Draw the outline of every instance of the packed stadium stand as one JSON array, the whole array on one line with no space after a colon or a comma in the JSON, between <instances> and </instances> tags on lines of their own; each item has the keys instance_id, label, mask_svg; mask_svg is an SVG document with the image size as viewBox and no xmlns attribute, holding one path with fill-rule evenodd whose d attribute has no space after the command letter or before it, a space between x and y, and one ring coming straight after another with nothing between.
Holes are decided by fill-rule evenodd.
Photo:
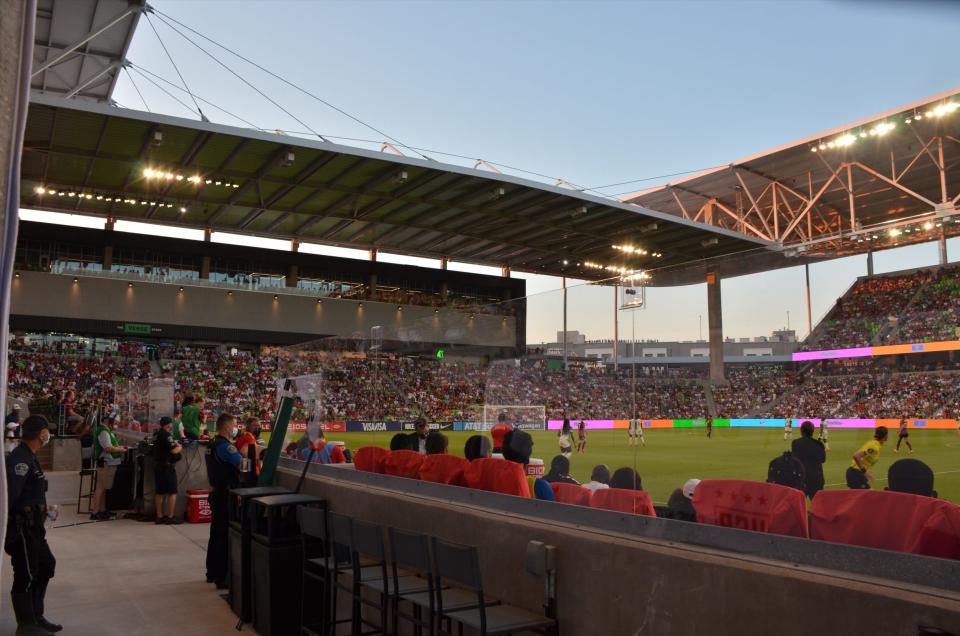
<instances>
[{"instance_id":1,"label":"packed stadium stand","mask_svg":"<svg viewBox=\"0 0 960 636\"><path fill-rule=\"evenodd\" d=\"M803 348L807 350L861 347L873 344L901 342L906 343L955 339L960 308L960 269L956 266L946 266L933 269L927 268L914 271L859 278L837 302L804 342Z\"/></svg>"}]
</instances>

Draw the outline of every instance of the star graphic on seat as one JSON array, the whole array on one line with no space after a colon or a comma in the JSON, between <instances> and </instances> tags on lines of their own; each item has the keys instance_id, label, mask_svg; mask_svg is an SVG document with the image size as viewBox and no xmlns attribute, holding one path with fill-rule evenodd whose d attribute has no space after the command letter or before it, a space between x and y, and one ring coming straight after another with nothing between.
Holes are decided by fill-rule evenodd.
<instances>
[{"instance_id":1,"label":"star graphic on seat","mask_svg":"<svg viewBox=\"0 0 960 636\"><path fill-rule=\"evenodd\" d=\"M758 500L759 504L762 505L766 505L767 501L768 501L766 497L759 497Z\"/></svg>"},{"instance_id":2,"label":"star graphic on seat","mask_svg":"<svg viewBox=\"0 0 960 636\"><path fill-rule=\"evenodd\" d=\"M736 501L737 497L736 493L732 491L731 490L728 494L731 501Z\"/></svg>"},{"instance_id":3,"label":"star graphic on seat","mask_svg":"<svg viewBox=\"0 0 960 636\"><path fill-rule=\"evenodd\" d=\"M746 495L742 498L745 503L749 503L752 501L753 497L750 495Z\"/></svg>"}]
</instances>

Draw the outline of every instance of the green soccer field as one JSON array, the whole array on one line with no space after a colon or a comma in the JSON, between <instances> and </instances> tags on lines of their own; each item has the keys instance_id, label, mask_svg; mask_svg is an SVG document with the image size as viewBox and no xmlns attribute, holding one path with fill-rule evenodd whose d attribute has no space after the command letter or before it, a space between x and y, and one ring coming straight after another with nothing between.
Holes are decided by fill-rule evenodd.
<instances>
[{"instance_id":1,"label":"green soccer field","mask_svg":"<svg viewBox=\"0 0 960 636\"><path fill-rule=\"evenodd\" d=\"M732 478L766 480L768 462L790 446L784 441L782 429L757 429L715 428L711 439L707 439L705 429L654 429L645 431L646 447L628 447L626 430L598 430L589 432L586 454L575 454L571 459L573 476L582 482L588 480L592 467L605 462L612 470L624 466L636 467L641 477L643 486L658 503L665 502L674 488L681 486L689 478ZM916 451L909 456L904 445L898 455L892 451L896 443L894 435L883 447L880 460L874 470L874 488L885 488L887 469L896 458L911 457L927 462L936 474L935 485L940 497L960 503L960 436L953 430L913 431L910 437ZM870 430L830 430L830 446L824 470L827 487L845 488L845 471L855 450L872 435ZM387 447L394 433L327 433L328 440L345 441L351 449L372 445ZM551 460L558 452L556 432L538 431L532 433L535 443L533 456L543 459L548 469ZM460 432L445 432L450 441L450 452L461 456L466 439L476 433Z\"/></svg>"}]
</instances>

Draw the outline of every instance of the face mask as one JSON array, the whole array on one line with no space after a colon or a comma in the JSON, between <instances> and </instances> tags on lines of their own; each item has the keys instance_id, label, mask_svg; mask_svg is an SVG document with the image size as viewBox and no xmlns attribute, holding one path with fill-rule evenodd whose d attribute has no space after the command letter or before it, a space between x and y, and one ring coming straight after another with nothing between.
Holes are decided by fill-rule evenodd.
<instances>
[{"instance_id":1,"label":"face mask","mask_svg":"<svg viewBox=\"0 0 960 636\"><path fill-rule=\"evenodd\" d=\"M49 434L41 438L41 440L42 446L46 446L49 442L51 436Z\"/></svg>"},{"instance_id":2,"label":"face mask","mask_svg":"<svg viewBox=\"0 0 960 636\"><path fill-rule=\"evenodd\" d=\"M233 427L230 431L230 435L231 439L235 439L238 435L238 431L237 427Z\"/></svg>"}]
</instances>

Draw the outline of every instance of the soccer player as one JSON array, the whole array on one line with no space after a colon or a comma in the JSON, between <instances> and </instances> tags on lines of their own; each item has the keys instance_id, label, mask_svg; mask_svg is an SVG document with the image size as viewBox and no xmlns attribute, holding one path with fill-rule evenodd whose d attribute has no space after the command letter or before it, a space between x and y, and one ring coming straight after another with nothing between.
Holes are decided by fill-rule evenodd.
<instances>
[{"instance_id":1,"label":"soccer player","mask_svg":"<svg viewBox=\"0 0 960 636\"><path fill-rule=\"evenodd\" d=\"M578 426L578 441L576 449L577 453L585 453L586 445L587 441L586 436L586 427L585 422L581 420Z\"/></svg>"},{"instance_id":2,"label":"soccer player","mask_svg":"<svg viewBox=\"0 0 960 636\"><path fill-rule=\"evenodd\" d=\"M913 448L909 438L908 421L906 418L902 418L899 425L898 434L898 440L894 452L898 454L901 443L906 443L911 455L913 452Z\"/></svg>"},{"instance_id":3,"label":"soccer player","mask_svg":"<svg viewBox=\"0 0 960 636\"><path fill-rule=\"evenodd\" d=\"M784 441L792 440L793 431L792 426L792 420L788 418L785 420L784 435Z\"/></svg>"},{"instance_id":4,"label":"soccer player","mask_svg":"<svg viewBox=\"0 0 960 636\"><path fill-rule=\"evenodd\" d=\"M506 422L507 418L506 413L500 413L498 416L498 422L491 427L490 435L493 441L493 447L492 452L497 453L502 453L504 439L507 433L514 429Z\"/></svg>"},{"instance_id":5,"label":"soccer player","mask_svg":"<svg viewBox=\"0 0 960 636\"><path fill-rule=\"evenodd\" d=\"M828 436L828 424L826 418L820 420L818 439L824 446L825 451L829 451Z\"/></svg>"},{"instance_id":6,"label":"soccer player","mask_svg":"<svg viewBox=\"0 0 960 636\"><path fill-rule=\"evenodd\" d=\"M638 443L638 438L642 437L642 422L638 419L630 419L628 427L629 443L630 446L636 446Z\"/></svg>"},{"instance_id":7,"label":"soccer player","mask_svg":"<svg viewBox=\"0 0 960 636\"><path fill-rule=\"evenodd\" d=\"M570 425L569 420L565 418L561 429L558 433L558 439L560 454L564 457L569 458L573 452L573 440L572 429Z\"/></svg>"},{"instance_id":8,"label":"soccer player","mask_svg":"<svg viewBox=\"0 0 960 636\"><path fill-rule=\"evenodd\" d=\"M713 421L712 416L707 416L706 420L706 424L707 434L708 439L712 437Z\"/></svg>"},{"instance_id":9,"label":"soccer player","mask_svg":"<svg viewBox=\"0 0 960 636\"><path fill-rule=\"evenodd\" d=\"M874 438L863 445L852 457L852 461L846 472L847 486L852 489L871 489L870 482L874 479L870 470L879 459L881 446L888 440L888 429L884 426L879 426L875 429Z\"/></svg>"}]
</instances>

